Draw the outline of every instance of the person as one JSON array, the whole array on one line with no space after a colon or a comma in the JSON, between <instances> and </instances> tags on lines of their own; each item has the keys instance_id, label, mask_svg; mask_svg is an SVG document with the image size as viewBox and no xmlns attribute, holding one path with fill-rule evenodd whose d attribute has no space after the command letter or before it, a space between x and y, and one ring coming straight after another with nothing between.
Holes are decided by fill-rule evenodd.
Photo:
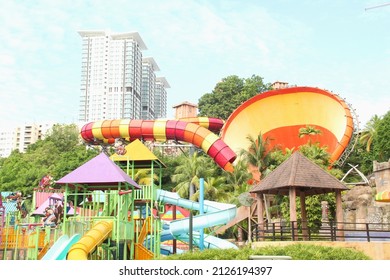
<instances>
[{"instance_id":1,"label":"person","mask_svg":"<svg viewBox=\"0 0 390 280\"><path fill-rule=\"evenodd\" d=\"M45 226L55 226L56 224L56 217L53 210L49 207L48 206L45 210L45 217L42 219L44 227Z\"/></svg>"},{"instance_id":2,"label":"person","mask_svg":"<svg viewBox=\"0 0 390 280\"><path fill-rule=\"evenodd\" d=\"M62 220L64 213L64 209L63 204L61 200L57 201L57 202L55 206L55 210L54 213L56 217L56 223L58 224L62 222Z\"/></svg>"},{"instance_id":3,"label":"person","mask_svg":"<svg viewBox=\"0 0 390 280\"><path fill-rule=\"evenodd\" d=\"M50 189L52 189L51 185L53 182L53 177L49 174L45 176L40 180L39 184L39 188L43 189L47 187Z\"/></svg>"}]
</instances>

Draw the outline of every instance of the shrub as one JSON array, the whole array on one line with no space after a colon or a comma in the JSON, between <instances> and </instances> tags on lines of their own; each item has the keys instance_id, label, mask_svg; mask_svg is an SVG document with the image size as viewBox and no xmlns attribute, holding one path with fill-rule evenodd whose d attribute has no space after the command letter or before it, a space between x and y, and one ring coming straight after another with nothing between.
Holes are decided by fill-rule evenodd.
<instances>
[{"instance_id":1,"label":"shrub","mask_svg":"<svg viewBox=\"0 0 390 280\"><path fill-rule=\"evenodd\" d=\"M201 251L186 252L182 254L170 255L161 257L162 260L248 260L250 255L262 255L285 256L289 256L294 260L369 260L370 258L362 252L353 249L302 244L291 244L293 245L279 246L268 246L260 248L251 248L248 246L238 249L208 249Z\"/></svg>"}]
</instances>

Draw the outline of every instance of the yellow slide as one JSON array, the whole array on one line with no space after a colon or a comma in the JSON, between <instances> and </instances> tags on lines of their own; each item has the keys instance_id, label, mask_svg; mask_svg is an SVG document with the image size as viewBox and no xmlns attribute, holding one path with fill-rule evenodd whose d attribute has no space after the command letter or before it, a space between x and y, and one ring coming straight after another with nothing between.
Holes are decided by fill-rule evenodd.
<instances>
[{"instance_id":1,"label":"yellow slide","mask_svg":"<svg viewBox=\"0 0 390 280\"><path fill-rule=\"evenodd\" d=\"M100 221L95 225L76 243L71 247L69 251L67 256L67 260L87 260L89 254L95 250L105 239L107 239L112 230L113 225L113 221Z\"/></svg>"}]
</instances>

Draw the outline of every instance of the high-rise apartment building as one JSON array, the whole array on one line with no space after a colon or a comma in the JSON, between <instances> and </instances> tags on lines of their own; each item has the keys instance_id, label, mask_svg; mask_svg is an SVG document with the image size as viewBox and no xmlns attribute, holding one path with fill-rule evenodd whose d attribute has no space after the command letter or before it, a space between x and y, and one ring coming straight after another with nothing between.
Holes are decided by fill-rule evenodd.
<instances>
[{"instance_id":1,"label":"high-rise apartment building","mask_svg":"<svg viewBox=\"0 0 390 280\"><path fill-rule=\"evenodd\" d=\"M115 34L104 31L78 31L82 39L82 57L79 119L81 122L94 121L102 119L110 119L127 118L140 119L142 60L142 50L146 50L146 46L140 36L137 32L127 33L119 33Z\"/></svg>"},{"instance_id":2,"label":"high-rise apartment building","mask_svg":"<svg viewBox=\"0 0 390 280\"><path fill-rule=\"evenodd\" d=\"M6 131L0 131L0 157L8 157L11 153L14 148L14 144L15 132L14 130L8 130Z\"/></svg>"},{"instance_id":3,"label":"high-rise apartment building","mask_svg":"<svg viewBox=\"0 0 390 280\"><path fill-rule=\"evenodd\" d=\"M155 118L166 118L167 116L167 93L166 89L171 87L170 86L165 77L157 77L156 80L156 85L154 101L154 110Z\"/></svg>"},{"instance_id":4,"label":"high-rise apartment building","mask_svg":"<svg viewBox=\"0 0 390 280\"><path fill-rule=\"evenodd\" d=\"M0 131L0 157L8 157L13 150L19 150L19 152L25 152L28 146L36 142L41 139L44 139L48 131L53 127L54 123L48 123L40 124L32 123L17 127L11 130L4 131Z\"/></svg>"},{"instance_id":5,"label":"high-rise apartment building","mask_svg":"<svg viewBox=\"0 0 390 280\"><path fill-rule=\"evenodd\" d=\"M152 57L143 59L143 55L142 51L147 49L145 44L140 36L137 32L123 33L113 33L106 31L80 31L78 32L82 39L82 54L81 77L79 119L80 123L105 119L154 119L156 78L154 72L159 70L157 65Z\"/></svg>"},{"instance_id":6,"label":"high-rise apartment building","mask_svg":"<svg viewBox=\"0 0 390 280\"><path fill-rule=\"evenodd\" d=\"M154 59L151 57L146 57L148 58L143 58L142 63L142 72L141 95L141 118L145 120L150 120L155 119L155 114L154 109L155 101L156 77L155 72L160 70Z\"/></svg>"},{"instance_id":7,"label":"high-rise apartment building","mask_svg":"<svg viewBox=\"0 0 390 280\"><path fill-rule=\"evenodd\" d=\"M27 149L28 145L29 145L36 142L39 138L40 133L39 132L39 125L35 124L30 124L16 128L16 132L14 144L14 149L18 149L21 152L25 152Z\"/></svg>"}]
</instances>

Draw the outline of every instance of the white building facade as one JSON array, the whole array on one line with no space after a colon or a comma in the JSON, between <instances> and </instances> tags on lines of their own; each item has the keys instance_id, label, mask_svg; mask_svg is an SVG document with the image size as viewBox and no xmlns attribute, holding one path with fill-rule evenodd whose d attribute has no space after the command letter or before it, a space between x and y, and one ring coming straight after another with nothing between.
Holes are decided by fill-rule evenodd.
<instances>
[{"instance_id":1,"label":"white building facade","mask_svg":"<svg viewBox=\"0 0 390 280\"><path fill-rule=\"evenodd\" d=\"M22 126L19 126L11 130L4 131L0 131L0 157L8 157L13 150L17 150L22 153L26 151L29 145L34 143L41 139L44 139L49 130L53 127L54 123L48 123L40 124L33 123L29 124L26 124Z\"/></svg>"},{"instance_id":2,"label":"white building facade","mask_svg":"<svg viewBox=\"0 0 390 280\"><path fill-rule=\"evenodd\" d=\"M166 91L164 91L165 97L161 98L159 82L156 78L155 71L159 71L159 67L153 58L149 57L143 58L143 51L147 49L145 44L137 32L123 33L113 33L106 31L79 31L82 41L82 57L79 114L79 122L82 123L107 119L153 119L166 116ZM154 111L156 107L165 108L165 112L159 108L158 115Z\"/></svg>"},{"instance_id":3,"label":"white building facade","mask_svg":"<svg viewBox=\"0 0 390 280\"><path fill-rule=\"evenodd\" d=\"M156 80L156 76L155 72L160 70L154 59L150 57L146 57L148 58L143 58L142 65L142 72L141 95L141 119L147 120L151 120L155 119L155 114L154 110L155 100Z\"/></svg>"},{"instance_id":4,"label":"white building facade","mask_svg":"<svg viewBox=\"0 0 390 280\"><path fill-rule=\"evenodd\" d=\"M166 118L167 116L167 88L171 88L165 77L157 77L156 80L156 84L154 102L154 110L155 118Z\"/></svg>"},{"instance_id":5,"label":"white building facade","mask_svg":"<svg viewBox=\"0 0 390 280\"><path fill-rule=\"evenodd\" d=\"M4 158L9 156L14 148L15 131L13 130L8 130L6 131L0 131L0 157L4 157Z\"/></svg>"},{"instance_id":6,"label":"white building facade","mask_svg":"<svg viewBox=\"0 0 390 280\"><path fill-rule=\"evenodd\" d=\"M80 98L79 121L84 122L94 121L104 119L113 119L124 118L139 119L141 116L141 87L142 65L142 52L146 47L140 36L137 32L112 34L105 31L78 31L82 39L82 54L81 77Z\"/></svg>"}]
</instances>

